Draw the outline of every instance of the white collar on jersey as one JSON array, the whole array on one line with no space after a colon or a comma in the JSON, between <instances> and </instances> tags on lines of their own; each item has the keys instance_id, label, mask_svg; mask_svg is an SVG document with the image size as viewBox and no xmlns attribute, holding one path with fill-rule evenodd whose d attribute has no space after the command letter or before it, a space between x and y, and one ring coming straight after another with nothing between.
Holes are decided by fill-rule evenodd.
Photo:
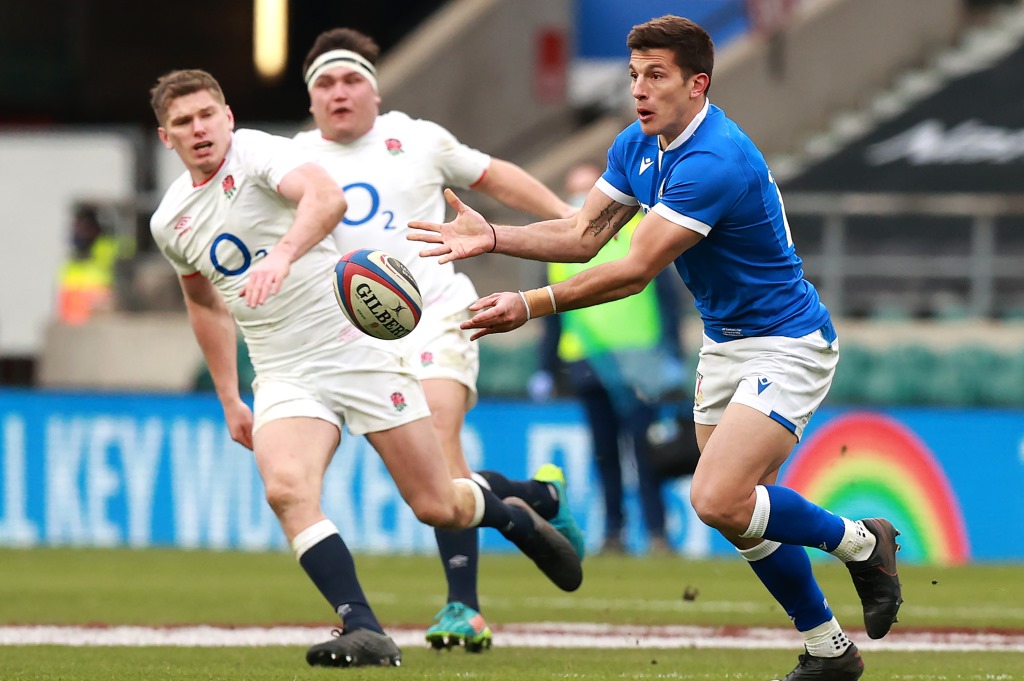
<instances>
[{"instance_id":1,"label":"white collar on jersey","mask_svg":"<svg viewBox=\"0 0 1024 681\"><path fill-rule=\"evenodd\" d=\"M326 52L317 57L307 70L305 76L305 81L308 89L312 89L317 78L328 69L344 66L358 73L367 79L371 84L375 93L379 93L375 67L363 56L353 51L339 49Z\"/></svg>"},{"instance_id":2,"label":"white collar on jersey","mask_svg":"<svg viewBox=\"0 0 1024 681\"><path fill-rule=\"evenodd\" d=\"M703 107L679 136L678 136L661 152L668 152L678 147L693 135L697 128L705 119L708 112L710 103L709 99L705 98L705 102Z\"/></svg>"}]
</instances>

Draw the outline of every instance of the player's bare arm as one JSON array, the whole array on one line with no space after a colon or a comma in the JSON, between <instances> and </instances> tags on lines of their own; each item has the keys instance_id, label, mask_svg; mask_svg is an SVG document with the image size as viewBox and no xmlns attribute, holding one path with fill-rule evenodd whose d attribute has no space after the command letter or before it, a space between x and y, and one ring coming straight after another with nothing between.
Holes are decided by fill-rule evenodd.
<instances>
[{"instance_id":1,"label":"player's bare arm","mask_svg":"<svg viewBox=\"0 0 1024 681\"><path fill-rule=\"evenodd\" d=\"M251 410L241 399L238 388L236 332L234 322L222 298L210 281L197 273L179 278L193 332L202 351L214 383L216 393L221 404L232 439L252 450L252 434L253 418Z\"/></svg>"},{"instance_id":2,"label":"player's bare arm","mask_svg":"<svg viewBox=\"0 0 1024 681\"><path fill-rule=\"evenodd\" d=\"M319 165L308 163L300 166L285 175L278 187L279 193L297 203L295 219L289 231L251 271L242 294L249 306L254 308L264 303L269 296L278 293L292 263L329 235L342 219L347 206L341 188Z\"/></svg>"},{"instance_id":3,"label":"player's bare arm","mask_svg":"<svg viewBox=\"0 0 1024 681\"><path fill-rule=\"evenodd\" d=\"M627 297L641 291L680 254L700 241L703 235L673 223L654 213L648 213L634 231L628 254L624 258L586 270L562 282L539 289L529 291L496 293L481 299L469 308L478 314L461 326L465 329L480 329L472 338L476 339L485 335L510 331L523 325L530 319L548 314L591 306Z\"/></svg>"},{"instance_id":4,"label":"player's bare arm","mask_svg":"<svg viewBox=\"0 0 1024 681\"><path fill-rule=\"evenodd\" d=\"M564 202L544 184L517 165L501 159L492 158L487 170L482 179L472 186L474 190L479 191L493 198L509 208L532 215L545 220L571 217L577 212L576 208Z\"/></svg>"},{"instance_id":5,"label":"player's bare arm","mask_svg":"<svg viewBox=\"0 0 1024 681\"><path fill-rule=\"evenodd\" d=\"M623 225L631 219L637 210L637 206L628 206L610 199L602 192L596 188L591 190L581 211L579 217L585 235L590 237L600 243L598 250L614 236ZM595 251L589 254L587 260L594 255Z\"/></svg>"},{"instance_id":6,"label":"player's bare arm","mask_svg":"<svg viewBox=\"0 0 1024 681\"><path fill-rule=\"evenodd\" d=\"M644 216L634 231L627 256L589 269L552 286L558 311L566 311L595 305L623 298L640 292L681 254L696 244L703 238L701 234L674 223L655 213L651 212Z\"/></svg>"},{"instance_id":7,"label":"player's bare arm","mask_svg":"<svg viewBox=\"0 0 1024 681\"><path fill-rule=\"evenodd\" d=\"M635 213L638 207L619 204L596 188L590 192L583 207L572 217L533 223L525 226L492 225L477 212L465 204L449 189L445 190L446 201L456 210L457 216L452 222L441 224L410 221L409 226L415 230L406 237L410 240L436 244L439 246L421 251L420 255L426 257L440 256L440 263L473 257L485 253L500 253L526 259L566 262L587 262Z\"/></svg>"}]
</instances>

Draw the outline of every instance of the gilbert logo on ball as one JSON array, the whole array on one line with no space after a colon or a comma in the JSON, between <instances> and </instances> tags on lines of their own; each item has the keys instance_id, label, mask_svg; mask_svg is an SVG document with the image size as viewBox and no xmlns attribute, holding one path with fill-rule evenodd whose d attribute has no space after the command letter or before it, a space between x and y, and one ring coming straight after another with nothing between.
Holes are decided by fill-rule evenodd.
<instances>
[{"instance_id":1,"label":"gilbert logo on ball","mask_svg":"<svg viewBox=\"0 0 1024 681\"><path fill-rule=\"evenodd\" d=\"M359 329L370 336L386 340L393 340L405 337L413 330L421 318L422 301L419 289L411 273L404 263L382 251L371 249L358 249L343 256L335 267L333 281L336 298L346 318Z\"/></svg>"}]
</instances>

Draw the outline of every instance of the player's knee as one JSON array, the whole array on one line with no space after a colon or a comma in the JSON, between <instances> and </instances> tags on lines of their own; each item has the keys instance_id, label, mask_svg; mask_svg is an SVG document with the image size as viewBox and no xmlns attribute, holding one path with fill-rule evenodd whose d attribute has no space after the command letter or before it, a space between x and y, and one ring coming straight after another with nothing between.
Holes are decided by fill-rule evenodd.
<instances>
[{"instance_id":1,"label":"player's knee","mask_svg":"<svg viewBox=\"0 0 1024 681\"><path fill-rule=\"evenodd\" d=\"M458 526L458 515L456 505L449 503L445 503L435 499L424 498L420 500L413 501L410 505L415 515L419 521L432 527L451 528Z\"/></svg>"},{"instance_id":2,"label":"player's knee","mask_svg":"<svg viewBox=\"0 0 1024 681\"><path fill-rule=\"evenodd\" d=\"M749 522L749 517L743 518L744 510L736 501L731 494L724 493L712 487L691 487L690 500L695 513L702 522L712 528L726 532L741 532L745 530Z\"/></svg>"},{"instance_id":3,"label":"player's knee","mask_svg":"<svg viewBox=\"0 0 1024 681\"><path fill-rule=\"evenodd\" d=\"M311 496L307 486L296 477L288 476L279 476L265 481L265 494L267 502L276 514L280 515L308 501ZM317 498L314 494L312 498Z\"/></svg>"}]
</instances>

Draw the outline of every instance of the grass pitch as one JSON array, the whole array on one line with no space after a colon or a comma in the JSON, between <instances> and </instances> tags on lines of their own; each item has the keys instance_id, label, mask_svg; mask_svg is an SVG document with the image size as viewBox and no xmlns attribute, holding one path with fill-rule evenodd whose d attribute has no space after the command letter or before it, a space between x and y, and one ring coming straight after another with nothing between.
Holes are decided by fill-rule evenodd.
<instances>
[{"instance_id":1,"label":"grass pitch","mask_svg":"<svg viewBox=\"0 0 1024 681\"><path fill-rule=\"evenodd\" d=\"M286 648L159 649L153 648L67 648L43 647L35 649L0 649L1 678L24 681L150 681L166 679L176 681L324 681L337 678L348 681L468 679L474 681L647 680L758 681L779 678L796 666L796 654L779 651L679 650L629 651L494 649L478 656L458 651L439 653L421 649L406 650L403 668L312 669L304 664L301 650ZM962 653L908 654L885 652L865 656L867 670L862 680L1012 681L1023 678L1024 656L1005 653L987 653L981 656Z\"/></svg>"},{"instance_id":2,"label":"grass pitch","mask_svg":"<svg viewBox=\"0 0 1024 681\"><path fill-rule=\"evenodd\" d=\"M483 556L480 581L483 609L495 633L495 649L481 655L404 646L405 666L400 669L312 670L305 665L302 648L72 648L53 646L0 646L0 678L79 681L90 679L255 679L325 679L338 673L348 679L376 679L397 675L406 680L463 678L484 681L531 679L774 679L793 668L799 650L651 649L604 650L502 648L501 626L522 621L759 626L787 627L787 619L740 560L694 561L681 558L587 558L583 588L566 595L550 584L521 556ZM260 554L170 551L36 549L0 551L0 625L22 624L245 625L322 624L324 636L336 622L331 611L289 553ZM987 565L950 568L901 566L905 600L897 629L1024 630L1024 566ZM426 626L444 601L443 573L437 557L358 556L357 565L366 591L384 626ZM867 679L973 679L1024 680L1024 653L865 652ZM814 567L839 619L861 641L860 607L846 571L835 561Z\"/></svg>"}]
</instances>

